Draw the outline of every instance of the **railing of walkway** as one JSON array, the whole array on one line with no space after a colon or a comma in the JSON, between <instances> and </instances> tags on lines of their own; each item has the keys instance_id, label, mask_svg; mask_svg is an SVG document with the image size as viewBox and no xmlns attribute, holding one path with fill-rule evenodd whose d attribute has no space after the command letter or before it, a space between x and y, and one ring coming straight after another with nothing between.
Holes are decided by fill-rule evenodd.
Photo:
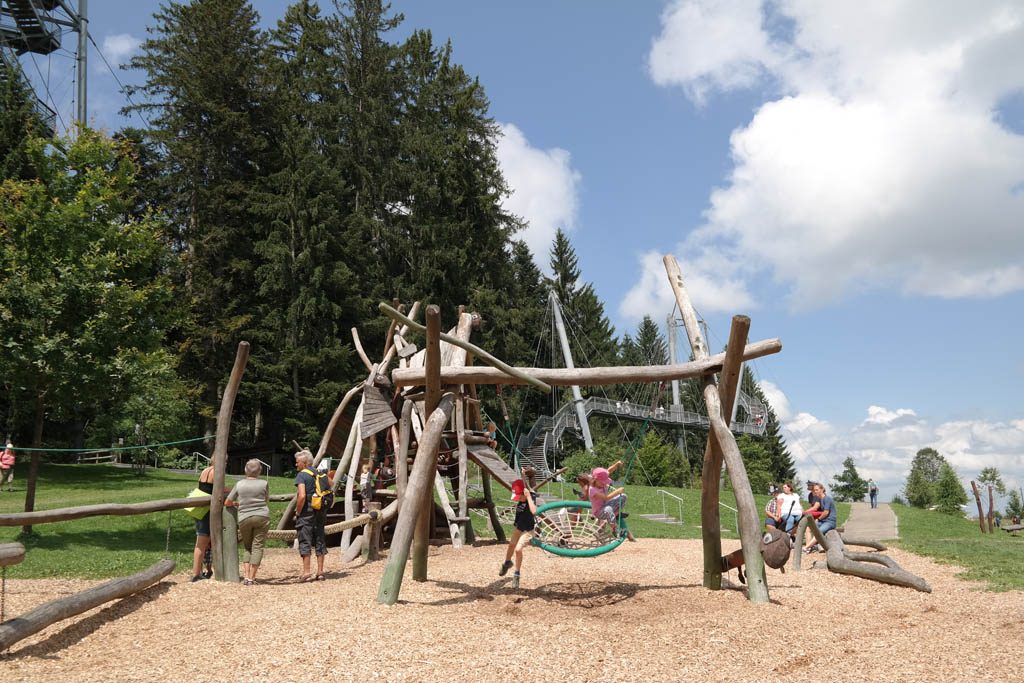
<instances>
[{"instance_id":1,"label":"railing of walkway","mask_svg":"<svg viewBox=\"0 0 1024 683\"><path fill-rule=\"evenodd\" d=\"M659 495L662 505L663 510L662 514L664 517L668 517L667 512L667 498L671 498L675 500L678 506L678 519L681 524L683 521L683 513L682 508L683 502L682 498L664 490L660 490L656 491Z\"/></svg>"}]
</instances>

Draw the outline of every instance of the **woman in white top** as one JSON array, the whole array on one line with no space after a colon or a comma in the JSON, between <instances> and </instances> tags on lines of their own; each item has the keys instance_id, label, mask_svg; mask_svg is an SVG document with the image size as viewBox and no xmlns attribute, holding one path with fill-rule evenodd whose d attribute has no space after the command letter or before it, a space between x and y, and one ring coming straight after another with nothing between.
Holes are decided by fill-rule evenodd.
<instances>
[{"instance_id":1,"label":"woman in white top","mask_svg":"<svg viewBox=\"0 0 1024 683\"><path fill-rule=\"evenodd\" d=\"M791 482L787 481L782 484L782 489L777 498L776 513L779 517L780 523L776 526L788 532L796 527L802 514L802 507L799 495L793 493Z\"/></svg>"}]
</instances>

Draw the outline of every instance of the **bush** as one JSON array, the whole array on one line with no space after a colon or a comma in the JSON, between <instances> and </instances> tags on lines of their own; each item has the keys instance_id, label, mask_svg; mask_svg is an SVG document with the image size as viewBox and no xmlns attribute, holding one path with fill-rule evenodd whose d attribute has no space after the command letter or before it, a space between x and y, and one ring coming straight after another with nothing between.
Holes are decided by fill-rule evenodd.
<instances>
[{"instance_id":1,"label":"bush","mask_svg":"<svg viewBox=\"0 0 1024 683\"><path fill-rule=\"evenodd\" d=\"M906 505L906 503L900 494L896 494L892 496L891 500L891 504Z\"/></svg>"}]
</instances>

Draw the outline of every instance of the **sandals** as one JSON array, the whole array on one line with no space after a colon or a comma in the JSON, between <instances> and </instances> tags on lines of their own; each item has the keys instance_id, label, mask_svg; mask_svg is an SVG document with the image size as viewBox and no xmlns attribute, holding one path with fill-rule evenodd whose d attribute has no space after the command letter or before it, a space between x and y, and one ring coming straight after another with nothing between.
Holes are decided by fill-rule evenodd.
<instances>
[{"instance_id":1,"label":"sandals","mask_svg":"<svg viewBox=\"0 0 1024 683\"><path fill-rule=\"evenodd\" d=\"M323 574L319 574L315 576L315 581L326 581L326 576Z\"/></svg>"},{"instance_id":2,"label":"sandals","mask_svg":"<svg viewBox=\"0 0 1024 683\"><path fill-rule=\"evenodd\" d=\"M299 577L298 582L303 583L310 582L315 580L314 576L310 574L304 574Z\"/></svg>"},{"instance_id":3,"label":"sandals","mask_svg":"<svg viewBox=\"0 0 1024 683\"><path fill-rule=\"evenodd\" d=\"M243 585L247 586L251 586L255 584L254 580L250 579L244 579L243 581Z\"/></svg>"}]
</instances>

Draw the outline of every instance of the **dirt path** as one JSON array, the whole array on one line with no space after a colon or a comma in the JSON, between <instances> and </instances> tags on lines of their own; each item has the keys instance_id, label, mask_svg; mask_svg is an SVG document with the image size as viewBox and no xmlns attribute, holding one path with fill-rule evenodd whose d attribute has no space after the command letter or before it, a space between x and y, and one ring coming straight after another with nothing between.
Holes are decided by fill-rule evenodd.
<instances>
[{"instance_id":1,"label":"dirt path","mask_svg":"<svg viewBox=\"0 0 1024 683\"><path fill-rule=\"evenodd\" d=\"M889 504L879 503L876 509L871 508L869 503L851 503L850 515L844 525L845 529L844 533L851 537L881 541L898 538L897 519Z\"/></svg>"},{"instance_id":2,"label":"dirt path","mask_svg":"<svg viewBox=\"0 0 1024 683\"><path fill-rule=\"evenodd\" d=\"M374 599L384 563L339 567L336 552L329 557L330 581L296 585L297 556L286 550L271 550L263 566L263 583L253 587L212 582L188 583L183 572L145 594L83 615L21 642L0 664L2 681L190 681L439 681L731 681L908 681L1021 680L1024 660L1016 650L992 646L993 633L1004 643L1024 640L1024 592L978 594L976 585L955 579L955 569L897 550L890 553L904 568L927 577L935 592L927 594L833 574L821 569L769 574L772 605L752 606L735 584L715 593L701 588L701 542L642 539L594 560L564 560L528 550L521 591L514 592L496 575L504 549L492 545L457 551L449 547L431 548L430 582L405 582L400 605L378 606ZM6 608L11 615L92 584L84 581L9 580ZM318 677L315 660L331 668L328 676Z\"/></svg>"}]
</instances>

